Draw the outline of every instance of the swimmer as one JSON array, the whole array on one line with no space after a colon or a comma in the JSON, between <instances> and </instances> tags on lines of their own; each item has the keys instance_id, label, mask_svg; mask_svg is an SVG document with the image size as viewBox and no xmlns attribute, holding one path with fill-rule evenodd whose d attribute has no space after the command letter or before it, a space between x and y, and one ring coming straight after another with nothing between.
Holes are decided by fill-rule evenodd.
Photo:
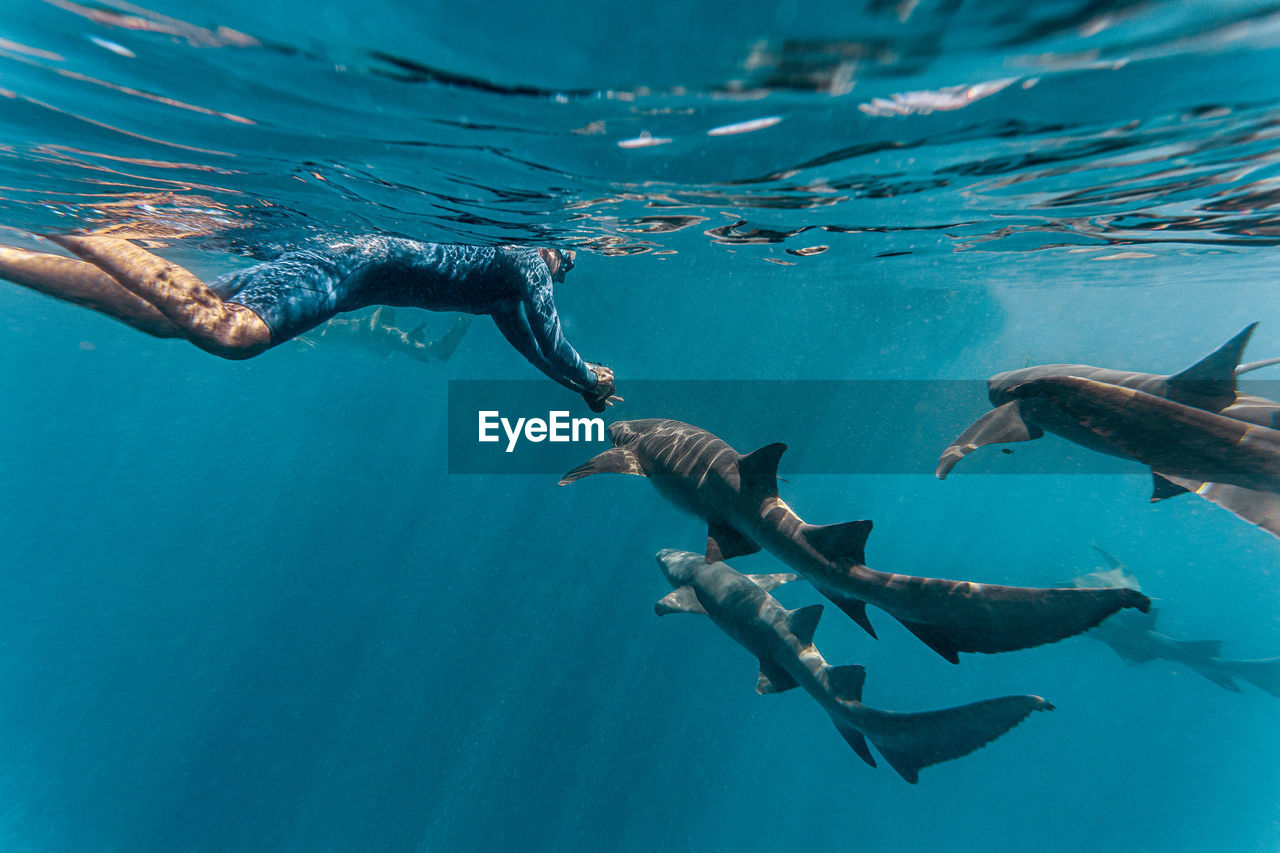
<instances>
[{"instance_id":1,"label":"swimmer","mask_svg":"<svg viewBox=\"0 0 1280 853\"><path fill-rule=\"evenodd\" d=\"M300 335L339 314L375 304L492 316L502 334L530 363L556 382L581 394L594 412L621 401L614 393L614 373L606 366L584 362L563 334L552 296L553 283L562 282L575 261L573 251L546 248L466 246L370 235L287 252L272 260L218 277L207 284L187 270L122 239L96 235L52 235L47 238L81 259L0 246L0 277L57 298L88 307L156 337L183 337L205 351L227 359L248 359Z\"/></svg>"},{"instance_id":2,"label":"swimmer","mask_svg":"<svg viewBox=\"0 0 1280 853\"><path fill-rule=\"evenodd\" d=\"M387 357L394 352L401 352L421 362L448 361L455 351L469 328L473 318L465 314L459 315L450 330L437 340L425 340L425 323L406 331L397 326L395 308L381 306L371 314L363 317L336 317L319 326L314 335L296 337L294 341L304 349L326 348L332 343L347 343Z\"/></svg>"}]
</instances>

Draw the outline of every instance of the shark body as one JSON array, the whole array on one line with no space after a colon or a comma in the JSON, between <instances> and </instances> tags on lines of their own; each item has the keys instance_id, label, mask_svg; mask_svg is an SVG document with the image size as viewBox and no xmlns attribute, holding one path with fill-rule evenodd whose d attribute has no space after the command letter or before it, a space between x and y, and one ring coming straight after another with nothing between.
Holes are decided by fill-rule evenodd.
<instances>
[{"instance_id":1,"label":"shark body","mask_svg":"<svg viewBox=\"0 0 1280 853\"><path fill-rule=\"evenodd\" d=\"M1178 374L1164 375L1069 364L1040 365L997 374L988 381L989 399L995 408L976 421L943 452L935 474L943 480L964 456L985 445L1035 440L1048 431L1097 452L1142 462L1153 469L1153 503L1191 491L1280 537L1280 402L1237 392L1236 376L1280 362L1277 358L1240 365L1241 356L1255 327L1253 323L1208 356Z\"/></svg>"},{"instance_id":2,"label":"shark body","mask_svg":"<svg viewBox=\"0 0 1280 853\"><path fill-rule=\"evenodd\" d=\"M608 428L614 447L564 475L560 486L597 473L622 473L646 476L658 491L677 506L708 521L706 562L718 562L765 549L806 579L874 637L875 632L865 612L868 602L886 611L947 660L957 664L959 652L993 653L1021 649L1060 640L1088 629L1124 607L1148 608L1150 602L1141 593L1126 589L1044 589L991 585L878 572L864 565L864 544L872 525L865 520L823 526L806 524L777 494L777 464L787 446L773 443L745 456L700 427L673 420L645 419L616 422Z\"/></svg>"},{"instance_id":3,"label":"shark body","mask_svg":"<svg viewBox=\"0 0 1280 853\"><path fill-rule=\"evenodd\" d=\"M702 554L667 549L657 553L658 565L674 590L655 605L658 614L691 613L706 615L723 631L760 660L757 693L778 693L800 686L825 710L848 744L871 767L877 766L868 746L868 739L906 782L915 783L922 768L966 755L1003 735L1036 710L1051 710L1053 706L1037 695L1007 696L942 710L917 713L886 712L865 706L861 701L866 672L861 665L829 666L812 641L823 608L821 604L788 611L769 592L772 588L796 578L794 574L742 575L722 562L707 563Z\"/></svg>"}]
</instances>

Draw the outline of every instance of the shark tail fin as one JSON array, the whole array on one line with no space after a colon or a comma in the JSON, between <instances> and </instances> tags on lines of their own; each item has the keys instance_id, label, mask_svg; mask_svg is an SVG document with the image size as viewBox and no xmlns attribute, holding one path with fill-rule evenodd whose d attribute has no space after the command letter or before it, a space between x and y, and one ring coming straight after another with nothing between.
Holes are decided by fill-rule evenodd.
<instances>
[{"instance_id":1,"label":"shark tail fin","mask_svg":"<svg viewBox=\"0 0 1280 853\"><path fill-rule=\"evenodd\" d=\"M1125 587L1089 588L1031 588L978 584L936 579L912 578L900 586L903 596L910 595L902 604L913 611L911 618L897 614L897 602L887 598L877 603L920 639L950 662L956 663L960 652L994 653L1018 650L1058 641L1087 630L1121 609L1134 608L1147 612L1151 601L1138 591ZM915 615L922 612L929 614L927 621Z\"/></svg>"},{"instance_id":2,"label":"shark tail fin","mask_svg":"<svg viewBox=\"0 0 1280 853\"><path fill-rule=\"evenodd\" d=\"M952 708L920 713L900 713L880 711L863 706L850 716L859 723L858 728L876 747L887 762L909 783L917 783L920 769L964 756L995 740L1020 723L1033 711L1052 710L1053 706L1041 697L1024 695L1001 697Z\"/></svg>"},{"instance_id":3,"label":"shark tail fin","mask_svg":"<svg viewBox=\"0 0 1280 853\"><path fill-rule=\"evenodd\" d=\"M1178 402L1186 402L1181 395L1188 395L1199 398L1210 398L1210 411L1219 411L1234 402L1236 390L1236 371L1244 350L1257 323L1252 323L1217 350L1179 373L1169 378L1168 385L1177 394L1171 394L1170 398Z\"/></svg>"},{"instance_id":4,"label":"shark tail fin","mask_svg":"<svg viewBox=\"0 0 1280 853\"><path fill-rule=\"evenodd\" d=\"M441 361L448 361L457 349L468 330L473 320L470 315L460 315L448 332L432 344L433 354L438 356ZM410 333L411 338L416 333L421 333L422 326Z\"/></svg>"},{"instance_id":5,"label":"shark tail fin","mask_svg":"<svg viewBox=\"0 0 1280 853\"><path fill-rule=\"evenodd\" d=\"M1280 657L1271 659L1240 661L1233 660L1219 662L1221 666L1227 669L1236 677L1251 683L1268 694L1280 698Z\"/></svg>"}]
</instances>

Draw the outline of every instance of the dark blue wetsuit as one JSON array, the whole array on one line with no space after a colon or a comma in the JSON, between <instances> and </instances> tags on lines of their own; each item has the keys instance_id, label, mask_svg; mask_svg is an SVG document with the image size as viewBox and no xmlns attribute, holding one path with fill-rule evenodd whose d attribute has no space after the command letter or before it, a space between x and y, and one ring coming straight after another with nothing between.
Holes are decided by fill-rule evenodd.
<instances>
[{"instance_id":1,"label":"dark blue wetsuit","mask_svg":"<svg viewBox=\"0 0 1280 853\"><path fill-rule=\"evenodd\" d=\"M273 347L313 328L337 314L376 304L491 315L507 340L538 369L567 388L588 393L597 386L597 378L562 333L553 300L551 271L535 249L518 247L494 248L428 243L398 238L364 236L314 249L291 251L270 261L220 277L208 285L224 300L247 306L270 327Z\"/></svg>"}]
</instances>

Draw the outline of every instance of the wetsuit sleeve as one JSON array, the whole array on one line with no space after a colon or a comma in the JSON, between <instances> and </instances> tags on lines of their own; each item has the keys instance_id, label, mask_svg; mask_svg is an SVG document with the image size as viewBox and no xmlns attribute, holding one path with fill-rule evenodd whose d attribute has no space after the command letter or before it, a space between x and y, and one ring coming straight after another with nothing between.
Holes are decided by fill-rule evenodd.
<instances>
[{"instance_id":1,"label":"wetsuit sleeve","mask_svg":"<svg viewBox=\"0 0 1280 853\"><path fill-rule=\"evenodd\" d=\"M493 316L497 325L510 342L532 363L553 380L575 391L586 392L594 388L598 381L596 374L589 368L563 334L552 296L552 284L550 276L544 268L541 275L530 281L527 296L519 305Z\"/></svg>"},{"instance_id":2,"label":"wetsuit sleeve","mask_svg":"<svg viewBox=\"0 0 1280 853\"><path fill-rule=\"evenodd\" d=\"M526 303L519 303L492 316L499 329L511 344L534 366L555 381L577 392L582 392L591 389L597 380L594 372L587 368L567 341L563 343L588 377L575 378L575 374L565 372L563 364L558 364L544 355L526 312ZM559 340L564 341L563 335L559 335ZM560 328L556 322L557 334Z\"/></svg>"}]
</instances>

